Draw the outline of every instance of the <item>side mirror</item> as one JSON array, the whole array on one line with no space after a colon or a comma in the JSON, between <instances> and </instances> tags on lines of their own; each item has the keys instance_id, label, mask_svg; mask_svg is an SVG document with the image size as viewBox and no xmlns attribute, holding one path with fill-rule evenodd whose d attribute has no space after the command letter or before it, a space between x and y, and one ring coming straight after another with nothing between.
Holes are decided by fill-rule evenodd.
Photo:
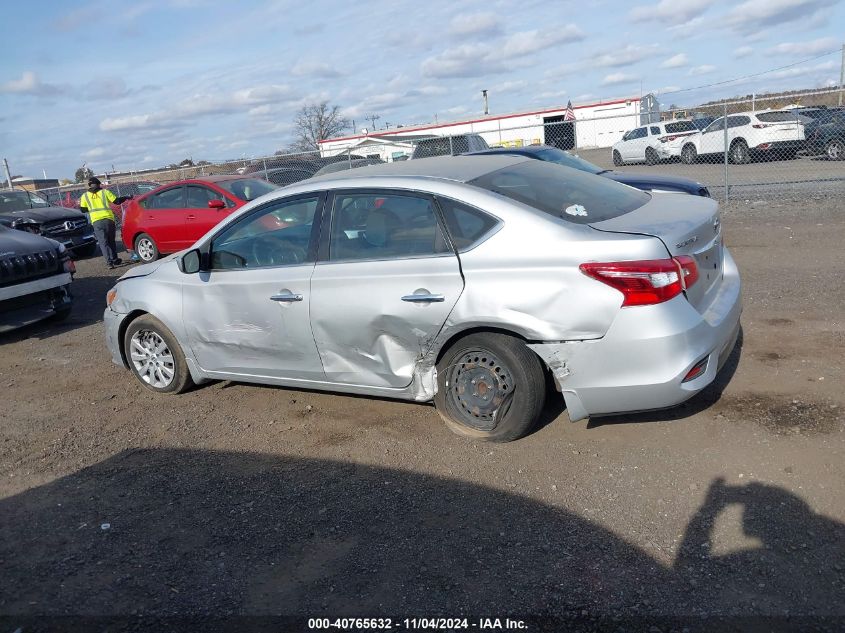
<instances>
[{"instance_id":1,"label":"side mirror","mask_svg":"<svg viewBox=\"0 0 845 633\"><path fill-rule=\"evenodd\" d=\"M177 260L178 266L181 272L185 274L193 274L200 271L200 265L201 259L199 249L190 250Z\"/></svg>"},{"instance_id":2,"label":"side mirror","mask_svg":"<svg viewBox=\"0 0 845 633\"><path fill-rule=\"evenodd\" d=\"M226 203L221 199L213 199L208 201L208 207L214 209L218 209L218 210L226 208Z\"/></svg>"}]
</instances>

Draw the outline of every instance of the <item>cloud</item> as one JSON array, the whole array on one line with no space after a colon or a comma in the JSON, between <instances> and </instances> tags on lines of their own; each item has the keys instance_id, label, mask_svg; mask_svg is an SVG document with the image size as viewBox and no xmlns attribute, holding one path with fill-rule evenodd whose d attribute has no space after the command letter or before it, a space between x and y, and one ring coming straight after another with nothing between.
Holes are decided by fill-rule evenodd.
<instances>
[{"instance_id":1,"label":"cloud","mask_svg":"<svg viewBox=\"0 0 845 633\"><path fill-rule=\"evenodd\" d=\"M641 46L643 45L630 44L612 53L607 53L588 60L583 61L591 66L612 67L621 67L635 64L643 60L656 55L659 51L659 47L656 45Z\"/></svg>"},{"instance_id":2,"label":"cloud","mask_svg":"<svg viewBox=\"0 0 845 633\"><path fill-rule=\"evenodd\" d=\"M839 42L831 36L810 41L796 43L788 42L779 44L769 49L769 53L786 55L803 56L810 56L832 51L838 48Z\"/></svg>"},{"instance_id":3,"label":"cloud","mask_svg":"<svg viewBox=\"0 0 845 633\"><path fill-rule=\"evenodd\" d=\"M473 13L469 14L460 14L456 16L451 20L448 32L452 35L460 36L464 37L478 35L492 36L500 33L501 29L498 17L492 13Z\"/></svg>"},{"instance_id":4,"label":"cloud","mask_svg":"<svg viewBox=\"0 0 845 633\"><path fill-rule=\"evenodd\" d=\"M713 72L717 69L716 66L706 64L704 65L697 66L690 68L688 75L699 75L708 74Z\"/></svg>"},{"instance_id":5,"label":"cloud","mask_svg":"<svg viewBox=\"0 0 845 633\"><path fill-rule=\"evenodd\" d=\"M103 157L107 154L107 150L102 147L95 147L83 153L82 157L86 159L95 159Z\"/></svg>"},{"instance_id":6,"label":"cloud","mask_svg":"<svg viewBox=\"0 0 845 633\"><path fill-rule=\"evenodd\" d=\"M724 22L739 33L751 33L758 32L767 27L771 27L796 21L800 21L806 24L808 20L815 19L824 10L837 4L838 0L747 0L728 13Z\"/></svg>"},{"instance_id":7,"label":"cloud","mask_svg":"<svg viewBox=\"0 0 845 633\"><path fill-rule=\"evenodd\" d=\"M334 78L341 77L342 73L323 62L311 61L301 61L293 67L290 72L295 76L306 76L324 78Z\"/></svg>"},{"instance_id":8,"label":"cloud","mask_svg":"<svg viewBox=\"0 0 845 633\"><path fill-rule=\"evenodd\" d=\"M586 36L575 24L568 24L564 26L545 29L520 32L515 33L507 37L501 50L501 55L506 58L512 58L530 54L561 44L583 40Z\"/></svg>"},{"instance_id":9,"label":"cloud","mask_svg":"<svg viewBox=\"0 0 845 633\"><path fill-rule=\"evenodd\" d=\"M95 6L91 5L89 6L77 8L63 15L58 16L53 23L54 28L63 32L68 32L76 30L82 27L86 24L97 18L98 12Z\"/></svg>"},{"instance_id":10,"label":"cloud","mask_svg":"<svg viewBox=\"0 0 845 633\"><path fill-rule=\"evenodd\" d=\"M671 24L682 24L703 14L711 6L715 4L714 0L686 0L682 2L675 0L662 0L656 4L637 7L632 10L629 15L634 22L656 21Z\"/></svg>"},{"instance_id":11,"label":"cloud","mask_svg":"<svg viewBox=\"0 0 845 633\"><path fill-rule=\"evenodd\" d=\"M666 86L661 88L655 92L660 95L666 94L667 93L671 93L679 91L682 89L681 87L672 85L673 86Z\"/></svg>"},{"instance_id":12,"label":"cloud","mask_svg":"<svg viewBox=\"0 0 845 633\"><path fill-rule=\"evenodd\" d=\"M685 53L680 53L673 56L663 62L660 66L663 68L675 68L682 67L688 65L689 61L688 57Z\"/></svg>"},{"instance_id":13,"label":"cloud","mask_svg":"<svg viewBox=\"0 0 845 633\"><path fill-rule=\"evenodd\" d=\"M421 71L424 76L438 78L479 77L495 73L514 70L514 61L534 53L566 43L583 39L584 35L576 25L569 24L561 28L517 32L505 38L503 42L479 42L469 43L447 49L438 55L425 59L421 65Z\"/></svg>"},{"instance_id":14,"label":"cloud","mask_svg":"<svg viewBox=\"0 0 845 633\"><path fill-rule=\"evenodd\" d=\"M811 66L803 66L795 67L769 73L764 76L768 79L782 79L796 77L800 76L803 77L816 73L828 72L839 68L839 62L829 61Z\"/></svg>"},{"instance_id":15,"label":"cloud","mask_svg":"<svg viewBox=\"0 0 845 633\"><path fill-rule=\"evenodd\" d=\"M248 111L262 105L283 102L290 102L295 96L291 88L285 85L267 85L239 90L231 94L222 96L198 94L174 104L171 108L157 112L103 119L98 126L101 131L115 131L165 129L191 124L198 118L211 115L235 113Z\"/></svg>"},{"instance_id":16,"label":"cloud","mask_svg":"<svg viewBox=\"0 0 845 633\"><path fill-rule=\"evenodd\" d=\"M639 77L630 74L620 73L613 73L604 77L601 83L602 86L616 85L626 83L631 83L639 80Z\"/></svg>"},{"instance_id":17,"label":"cloud","mask_svg":"<svg viewBox=\"0 0 845 633\"><path fill-rule=\"evenodd\" d=\"M42 83L34 72L30 71L24 71L20 79L14 79L0 85L0 93L22 94L45 97L58 95L66 91L67 87L51 84Z\"/></svg>"},{"instance_id":18,"label":"cloud","mask_svg":"<svg viewBox=\"0 0 845 633\"><path fill-rule=\"evenodd\" d=\"M116 100L128 96L131 92L127 87L122 79L104 77L88 82L81 94L86 100Z\"/></svg>"},{"instance_id":19,"label":"cloud","mask_svg":"<svg viewBox=\"0 0 845 633\"><path fill-rule=\"evenodd\" d=\"M319 33L323 31L326 25L316 23L312 24L295 27L293 30L294 33L298 35L311 35Z\"/></svg>"},{"instance_id":20,"label":"cloud","mask_svg":"<svg viewBox=\"0 0 845 633\"><path fill-rule=\"evenodd\" d=\"M750 46L742 46L737 48L733 51L734 57L738 59L746 57L750 55L754 52L754 48Z\"/></svg>"}]
</instances>

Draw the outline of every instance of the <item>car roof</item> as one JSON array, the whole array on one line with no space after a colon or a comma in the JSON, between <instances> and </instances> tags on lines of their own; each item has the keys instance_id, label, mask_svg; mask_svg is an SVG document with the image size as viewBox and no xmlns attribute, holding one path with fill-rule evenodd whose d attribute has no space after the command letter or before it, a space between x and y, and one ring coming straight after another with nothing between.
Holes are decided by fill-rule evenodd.
<instances>
[{"instance_id":1,"label":"car roof","mask_svg":"<svg viewBox=\"0 0 845 633\"><path fill-rule=\"evenodd\" d=\"M424 177L462 182L467 182L486 174L530 159L519 156L503 155L451 156L442 156L368 166L312 177L309 182L321 182L337 180L347 180L377 176L403 176Z\"/></svg>"},{"instance_id":2,"label":"car roof","mask_svg":"<svg viewBox=\"0 0 845 633\"><path fill-rule=\"evenodd\" d=\"M531 146L513 147L498 147L468 153L464 155L505 155L509 154L514 155L524 155L535 154L548 149L557 149L552 146L546 145L529 145Z\"/></svg>"}]
</instances>

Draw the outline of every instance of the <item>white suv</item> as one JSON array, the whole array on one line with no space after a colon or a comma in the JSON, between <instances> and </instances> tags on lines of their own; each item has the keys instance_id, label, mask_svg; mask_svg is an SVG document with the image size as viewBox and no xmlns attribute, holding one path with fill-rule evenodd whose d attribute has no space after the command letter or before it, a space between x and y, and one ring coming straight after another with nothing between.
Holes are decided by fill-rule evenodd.
<instances>
[{"instance_id":1,"label":"white suv","mask_svg":"<svg viewBox=\"0 0 845 633\"><path fill-rule=\"evenodd\" d=\"M650 166L662 160L668 160L680 156L683 141L687 136L698 133L699 129L691 120L679 120L650 124L627 132L622 139L613 145L612 152L614 165L621 165L627 162L644 162Z\"/></svg>"},{"instance_id":2,"label":"white suv","mask_svg":"<svg viewBox=\"0 0 845 633\"><path fill-rule=\"evenodd\" d=\"M699 134L691 136L684 141L681 151L681 161L691 165L700 156L723 154L726 148L725 142L727 137L728 159L735 164L748 163L753 158L759 158L767 156L777 159L792 159L798 151L804 148L805 132L803 123L797 115L789 111L766 110L762 111L738 113L718 118ZM727 134L725 134L725 124L727 120Z\"/></svg>"}]
</instances>

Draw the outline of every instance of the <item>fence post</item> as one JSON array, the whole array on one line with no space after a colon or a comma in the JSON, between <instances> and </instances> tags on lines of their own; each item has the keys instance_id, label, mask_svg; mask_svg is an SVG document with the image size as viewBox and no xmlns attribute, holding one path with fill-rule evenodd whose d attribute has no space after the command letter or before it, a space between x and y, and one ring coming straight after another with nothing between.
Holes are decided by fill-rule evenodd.
<instances>
[{"instance_id":1,"label":"fence post","mask_svg":"<svg viewBox=\"0 0 845 633\"><path fill-rule=\"evenodd\" d=\"M454 155L453 140L453 138L450 134L449 138L450 148L450 155Z\"/></svg>"},{"instance_id":2,"label":"fence post","mask_svg":"<svg viewBox=\"0 0 845 633\"><path fill-rule=\"evenodd\" d=\"M352 168L351 163L351 148L350 146L347 150L347 154L348 168L350 169Z\"/></svg>"},{"instance_id":3,"label":"fence post","mask_svg":"<svg viewBox=\"0 0 845 633\"><path fill-rule=\"evenodd\" d=\"M729 150L728 145L728 135L727 128L728 130L727 113L727 102L725 102L723 106L723 114L724 118L723 122L724 134L724 177L725 199L726 204L729 200L729 182L728 159Z\"/></svg>"}]
</instances>

